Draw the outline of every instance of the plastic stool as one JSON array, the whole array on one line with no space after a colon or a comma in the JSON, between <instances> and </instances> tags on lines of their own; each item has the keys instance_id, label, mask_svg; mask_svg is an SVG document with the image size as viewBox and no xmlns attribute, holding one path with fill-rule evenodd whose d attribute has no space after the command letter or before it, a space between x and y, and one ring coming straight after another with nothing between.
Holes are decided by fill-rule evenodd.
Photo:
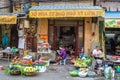
<instances>
[{"instance_id":1,"label":"plastic stool","mask_svg":"<svg viewBox=\"0 0 120 80\"><path fill-rule=\"evenodd\" d=\"M66 65L66 58L62 61L61 59L60 61L60 65L63 65L61 64Z\"/></svg>"}]
</instances>

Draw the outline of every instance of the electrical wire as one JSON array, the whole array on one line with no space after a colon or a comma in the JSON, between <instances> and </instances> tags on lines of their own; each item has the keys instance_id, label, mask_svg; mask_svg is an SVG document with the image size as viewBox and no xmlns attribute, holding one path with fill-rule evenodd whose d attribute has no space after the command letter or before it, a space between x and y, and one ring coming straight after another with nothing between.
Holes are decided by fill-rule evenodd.
<instances>
[{"instance_id":1,"label":"electrical wire","mask_svg":"<svg viewBox=\"0 0 120 80\"><path fill-rule=\"evenodd\" d=\"M0 7L0 9L10 8L18 4L22 5L20 4L26 4L31 2L32 1L28 1L26 2L22 3L24 2L21 3L21 2L14 3L14 2L9 5L4 7Z\"/></svg>"}]
</instances>

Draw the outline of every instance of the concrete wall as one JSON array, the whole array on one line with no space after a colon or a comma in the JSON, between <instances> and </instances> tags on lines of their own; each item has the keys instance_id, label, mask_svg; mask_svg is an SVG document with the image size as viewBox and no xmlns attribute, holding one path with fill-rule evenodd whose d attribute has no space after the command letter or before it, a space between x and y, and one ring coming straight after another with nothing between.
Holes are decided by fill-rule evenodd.
<instances>
[{"instance_id":1,"label":"concrete wall","mask_svg":"<svg viewBox=\"0 0 120 80\"><path fill-rule=\"evenodd\" d=\"M38 25L37 30L37 34L48 34L48 19L38 19Z\"/></svg>"},{"instance_id":2,"label":"concrete wall","mask_svg":"<svg viewBox=\"0 0 120 80\"><path fill-rule=\"evenodd\" d=\"M92 27L92 23L91 25L92 21L92 18L85 18L84 31L84 50L85 54L89 54L89 51L87 50L91 49L91 39Z\"/></svg>"},{"instance_id":3,"label":"concrete wall","mask_svg":"<svg viewBox=\"0 0 120 80\"><path fill-rule=\"evenodd\" d=\"M99 45L97 46L101 45L99 43L99 27L98 23L92 23L92 18L85 18L85 22L84 31L84 50L85 54L90 55L88 54L92 54L91 53L96 46ZM91 34L95 33L94 34L94 35Z\"/></svg>"},{"instance_id":4,"label":"concrete wall","mask_svg":"<svg viewBox=\"0 0 120 80\"><path fill-rule=\"evenodd\" d=\"M103 6L101 7L106 7L107 9L107 11L117 11L117 8L119 12L120 10L120 2L99 2L99 5Z\"/></svg>"},{"instance_id":5,"label":"concrete wall","mask_svg":"<svg viewBox=\"0 0 120 80\"><path fill-rule=\"evenodd\" d=\"M96 24L92 23L92 18L85 18L84 21L85 21L84 24L85 22L84 27L84 51L86 55L89 55L96 46L97 45L99 45L99 25L97 22ZM48 34L48 19L38 19L38 23L37 34ZM92 34L94 31L95 35L93 36Z\"/></svg>"},{"instance_id":6,"label":"concrete wall","mask_svg":"<svg viewBox=\"0 0 120 80\"><path fill-rule=\"evenodd\" d=\"M10 1L8 0L0 0L0 7L7 7L9 8L6 8L0 9L0 13L4 13L2 14L10 12L10 7L8 7L10 5Z\"/></svg>"}]
</instances>

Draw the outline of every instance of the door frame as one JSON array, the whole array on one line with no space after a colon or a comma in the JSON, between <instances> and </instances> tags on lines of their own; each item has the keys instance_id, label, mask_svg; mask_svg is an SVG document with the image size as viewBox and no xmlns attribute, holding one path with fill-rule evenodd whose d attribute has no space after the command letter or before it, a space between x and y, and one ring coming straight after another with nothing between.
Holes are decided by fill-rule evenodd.
<instances>
[{"instance_id":1,"label":"door frame","mask_svg":"<svg viewBox=\"0 0 120 80\"><path fill-rule=\"evenodd\" d=\"M79 26L81 25L79 23L80 20L76 20L77 21L77 24L73 26L75 27L75 31L76 33L75 33L76 35L75 35L75 56L79 56L80 53L81 53L81 51L80 48L78 47L79 46L78 41L79 41ZM53 31L53 39L54 41L53 42L55 43L52 45L52 47L54 50L57 50L57 26L55 26L55 20L53 20L53 23L51 24L49 23L49 21L48 21L48 27L50 26L53 26L54 27L54 31ZM83 20L83 48L84 48L84 20ZM49 38L50 36L48 36ZM49 29L49 28L48 28ZM49 31L49 30L48 30Z\"/></svg>"}]
</instances>

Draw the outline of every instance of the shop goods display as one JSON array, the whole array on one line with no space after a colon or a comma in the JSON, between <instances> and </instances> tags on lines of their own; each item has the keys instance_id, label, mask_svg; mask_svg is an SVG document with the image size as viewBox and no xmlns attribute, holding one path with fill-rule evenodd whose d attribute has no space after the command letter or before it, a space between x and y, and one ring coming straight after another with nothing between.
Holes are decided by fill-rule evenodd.
<instances>
[{"instance_id":1,"label":"shop goods display","mask_svg":"<svg viewBox=\"0 0 120 80\"><path fill-rule=\"evenodd\" d=\"M42 60L35 60L34 64L38 65L43 66L47 64L46 61Z\"/></svg>"},{"instance_id":2,"label":"shop goods display","mask_svg":"<svg viewBox=\"0 0 120 80\"><path fill-rule=\"evenodd\" d=\"M47 66L45 65L35 65L35 66L38 70L40 72L45 72L47 70Z\"/></svg>"},{"instance_id":3,"label":"shop goods display","mask_svg":"<svg viewBox=\"0 0 120 80\"><path fill-rule=\"evenodd\" d=\"M91 66L92 60L91 58L81 58L83 59L79 58L75 58L74 65L76 67L85 68L83 67L88 67L90 64Z\"/></svg>"},{"instance_id":4,"label":"shop goods display","mask_svg":"<svg viewBox=\"0 0 120 80\"><path fill-rule=\"evenodd\" d=\"M113 77L114 72L112 68L110 67L106 67L104 71L104 74L105 78L110 79Z\"/></svg>"},{"instance_id":5,"label":"shop goods display","mask_svg":"<svg viewBox=\"0 0 120 80\"><path fill-rule=\"evenodd\" d=\"M36 60L34 63L36 68L37 68L39 72L45 72L46 71L46 67L48 63L44 60Z\"/></svg>"},{"instance_id":6,"label":"shop goods display","mask_svg":"<svg viewBox=\"0 0 120 80\"><path fill-rule=\"evenodd\" d=\"M11 62L11 63L15 65L18 64L29 66L33 65L33 64L32 60L28 59L24 60L20 58L15 57Z\"/></svg>"},{"instance_id":7,"label":"shop goods display","mask_svg":"<svg viewBox=\"0 0 120 80\"><path fill-rule=\"evenodd\" d=\"M77 77L79 72L79 70L73 70L68 73L73 77Z\"/></svg>"},{"instance_id":8,"label":"shop goods display","mask_svg":"<svg viewBox=\"0 0 120 80\"><path fill-rule=\"evenodd\" d=\"M46 62L46 66L49 66L50 62L50 57L48 56L43 56L39 59L41 60L45 62Z\"/></svg>"},{"instance_id":9,"label":"shop goods display","mask_svg":"<svg viewBox=\"0 0 120 80\"><path fill-rule=\"evenodd\" d=\"M81 72L78 73L79 77L86 77L87 75L88 69L86 68L80 68L79 71Z\"/></svg>"},{"instance_id":10,"label":"shop goods display","mask_svg":"<svg viewBox=\"0 0 120 80\"><path fill-rule=\"evenodd\" d=\"M20 68L13 66L10 68L9 69L9 73L12 75L17 75L21 74Z\"/></svg>"},{"instance_id":11,"label":"shop goods display","mask_svg":"<svg viewBox=\"0 0 120 80\"><path fill-rule=\"evenodd\" d=\"M87 68L80 68L79 70L77 69L78 70L73 70L69 72L70 76L74 77L78 77L78 76L82 78L87 77L88 77L92 78L96 76L96 73L95 72L90 70Z\"/></svg>"},{"instance_id":12,"label":"shop goods display","mask_svg":"<svg viewBox=\"0 0 120 80\"><path fill-rule=\"evenodd\" d=\"M81 77L86 77L87 76L87 72L83 71L81 71L77 74Z\"/></svg>"},{"instance_id":13,"label":"shop goods display","mask_svg":"<svg viewBox=\"0 0 120 80\"><path fill-rule=\"evenodd\" d=\"M23 70L24 75L28 76L32 76L37 74L38 70L37 68L33 67L25 67Z\"/></svg>"},{"instance_id":14,"label":"shop goods display","mask_svg":"<svg viewBox=\"0 0 120 80\"><path fill-rule=\"evenodd\" d=\"M92 71L88 71L87 73L87 77L91 77L92 78L96 76L96 73Z\"/></svg>"},{"instance_id":15,"label":"shop goods display","mask_svg":"<svg viewBox=\"0 0 120 80\"><path fill-rule=\"evenodd\" d=\"M120 65L116 65L118 66L115 66L116 72L119 73L120 73Z\"/></svg>"},{"instance_id":16,"label":"shop goods display","mask_svg":"<svg viewBox=\"0 0 120 80\"><path fill-rule=\"evenodd\" d=\"M49 60L50 59L49 56L43 56L39 59L44 60Z\"/></svg>"},{"instance_id":17,"label":"shop goods display","mask_svg":"<svg viewBox=\"0 0 120 80\"><path fill-rule=\"evenodd\" d=\"M3 70L4 69L3 66L0 66L0 70Z\"/></svg>"},{"instance_id":18,"label":"shop goods display","mask_svg":"<svg viewBox=\"0 0 120 80\"><path fill-rule=\"evenodd\" d=\"M32 56L28 55L27 56L25 52L24 56L25 55L23 58L24 60L31 59L32 61Z\"/></svg>"},{"instance_id":19,"label":"shop goods display","mask_svg":"<svg viewBox=\"0 0 120 80\"><path fill-rule=\"evenodd\" d=\"M5 68L4 71L5 73L13 75L20 75L21 73L22 68L23 70L22 66L18 65L15 65L11 63L10 62L9 67Z\"/></svg>"},{"instance_id":20,"label":"shop goods display","mask_svg":"<svg viewBox=\"0 0 120 80\"><path fill-rule=\"evenodd\" d=\"M34 65L33 64L32 60L28 59L26 60L22 60L23 64L23 65L28 66Z\"/></svg>"},{"instance_id":21,"label":"shop goods display","mask_svg":"<svg viewBox=\"0 0 120 80\"><path fill-rule=\"evenodd\" d=\"M38 74L38 72L45 72L47 67L46 66L47 62L46 64L46 61L42 60L37 60L33 62L33 61L29 59L25 60L21 59L22 58L15 57L11 62L9 65L10 66L5 69L5 71L4 69L5 73L13 75L20 75L33 76Z\"/></svg>"}]
</instances>

